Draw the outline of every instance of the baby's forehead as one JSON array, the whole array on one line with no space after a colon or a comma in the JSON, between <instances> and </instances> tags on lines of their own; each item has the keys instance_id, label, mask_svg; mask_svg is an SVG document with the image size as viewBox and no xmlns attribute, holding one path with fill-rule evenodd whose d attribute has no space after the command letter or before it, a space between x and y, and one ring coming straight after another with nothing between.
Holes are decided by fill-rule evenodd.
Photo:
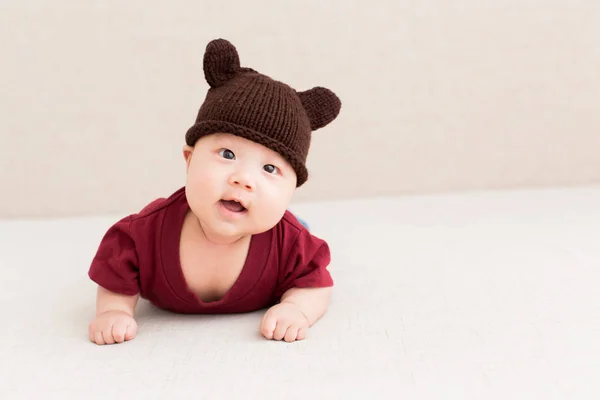
<instances>
[{"instance_id":1,"label":"baby's forehead","mask_svg":"<svg viewBox=\"0 0 600 400\"><path fill-rule=\"evenodd\" d=\"M209 135L213 141L221 142L242 143L246 142L250 142L250 141L238 136L229 133L223 132L218 132L220 133L216 133Z\"/></svg>"},{"instance_id":2,"label":"baby's forehead","mask_svg":"<svg viewBox=\"0 0 600 400\"><path fill-rule=\"evenodd\" d=\"M238 149L243 148L244 150L258 152L271 153L274 155L280 156L279 154L265 146L261 144L242 137L227 133L217 133L212 135L215 142L221 145L235 145Z\"/></svg>"}]
</instances>

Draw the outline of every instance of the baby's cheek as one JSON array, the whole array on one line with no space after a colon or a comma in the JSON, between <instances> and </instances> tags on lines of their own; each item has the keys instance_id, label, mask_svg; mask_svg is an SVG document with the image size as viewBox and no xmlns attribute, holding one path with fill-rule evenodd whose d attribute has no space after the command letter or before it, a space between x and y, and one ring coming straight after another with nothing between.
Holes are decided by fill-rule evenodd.
<instances>
[{"instance_id":1,"label":"baby's cheek","mask_svg":"<svg viewBox=\"0 0 600 400\"><path fill-rule=\"evenodd\" d=\"M194 170L189 173L186 180L187 184L187 191L192 195L187 197L200 200L203 198L210 198L218 195L220 199L221 193L217 194L218 178L217 174L210 174L207 169L197 169L199 170Z\"/></svg>"},{"instance_id":2,"label":"baby's cheek","mask_svg":"<svg viewBox=\"0 0 600 400\"><path fill-rule=\"evenodd\" d=\"M271 198L264 212L265 214L265 220L268 220L270 224L275 225L283 216L287 208L287 203L281 200L284 199L278 198Z\"/></svg>"},{"instance_id":3,"label":"baby's cheek","mask_svg":"<svg viewBox=\"0 0 600 400\"><path fill-rule=\"evenodd\" d=\"M186 187L186 198L191 210L197 215L203 211L207 209L208 205L207 201L208 199L206 191L202 189L202 185L199 185L198 182L190 182Z\"/></svg>"}]
</instances>

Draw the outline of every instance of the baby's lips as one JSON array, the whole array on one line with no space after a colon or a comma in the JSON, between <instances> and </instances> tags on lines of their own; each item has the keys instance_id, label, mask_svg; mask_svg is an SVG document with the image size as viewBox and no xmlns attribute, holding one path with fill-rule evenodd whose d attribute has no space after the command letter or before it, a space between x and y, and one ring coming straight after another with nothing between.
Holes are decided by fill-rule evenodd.
<instances>
[{"instance_id":1,"label":"baby's lips","mask_svg":"<svg viewBox=\"0 0 600 400\"><path fill-rule=\"evenodd\" d=\"M246 211L246 208L241 203L234 200L221 200L221 202L225 208L226 208L230 211L235 212L242 212Z\"/></svg>"}]
</instances>

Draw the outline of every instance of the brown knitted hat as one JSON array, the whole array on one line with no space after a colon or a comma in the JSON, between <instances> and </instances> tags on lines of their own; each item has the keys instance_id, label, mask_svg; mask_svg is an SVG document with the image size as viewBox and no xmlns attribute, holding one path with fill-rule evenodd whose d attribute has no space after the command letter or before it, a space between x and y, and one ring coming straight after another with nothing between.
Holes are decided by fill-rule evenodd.
<instances>
[{"instance_id":1,"label":"brown knitted hat","mask_svg":"<svg viewBox=\"0 0 600 400\"><path fill-rule=\"evenodd\" d=\"M261 144L279 153L291 164L297 175L297 188L305 183L308 177L308 173L305 164L313 131L325 126L335 119L340 112L341 102L333 92L325 88L317 87L299 93L289 86L257 72L250 68L241 67L237 50L231 43L223 39L217 39L208 43L204 56L204 75L210 87L205 99L198 112L195 124L188 130L185 137L187 145L193 146L200 137L210 134L220 132L233 134Z\"/></svg>"}]
</instances>

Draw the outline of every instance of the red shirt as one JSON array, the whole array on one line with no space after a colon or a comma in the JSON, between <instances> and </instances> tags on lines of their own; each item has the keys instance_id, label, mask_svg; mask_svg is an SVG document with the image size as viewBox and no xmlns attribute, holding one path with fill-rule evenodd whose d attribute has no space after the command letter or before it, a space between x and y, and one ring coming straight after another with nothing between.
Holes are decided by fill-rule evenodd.
<instances>
[{"instance_id":1,"label":"red shirt","mask_svg":"<svg viewBox=\"0 0 600 400\"><path fill-rule=\"evenodd\" d=\"M330 261L330 251L326 242L314 236L288 211L276 226L266 232L252 236L246 260L240 275L225 296L219 301L204 303L189 289L184 278L179 257L179 242L185 215L189 208L183 187L169 197L155 200L138 213L127 216L111 226L102 239L89 271L89 277L99 285L113 292L128 295L138 294L158 307L181 313L223 313L248 312L268 307L278 302L283 294L290 288L322 287L333 286L333 281L327 267Z\"/></svg>"}]
</instances>

